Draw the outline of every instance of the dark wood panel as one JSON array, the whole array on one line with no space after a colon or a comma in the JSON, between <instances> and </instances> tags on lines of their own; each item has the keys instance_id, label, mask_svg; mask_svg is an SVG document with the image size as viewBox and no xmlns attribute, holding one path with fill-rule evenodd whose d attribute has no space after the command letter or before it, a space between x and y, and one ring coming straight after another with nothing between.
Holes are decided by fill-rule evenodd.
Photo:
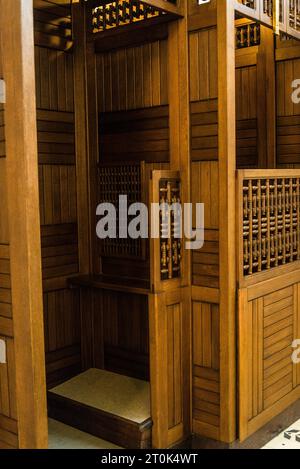
<instances>
[{"instance_id":1,"label":"dark wood panel","mask_svg":"<svg viewBox=\"0 0 300 469\"><path fill-rule=\"evenodd\" d=\"M129 449L144 449L151 447L151 430L152 424L151 419L139 424L117 416L88 406L56 395L54 393L48 392L49 412L49 416L53 418L103 439L111 441L116 444Z\"/></svg>"},{"instance_id":2,"label":"dark wood panel","mask_svg":"<svg viewBox=\"0 0 300 469\"><path fill-rule=\"evenodd\" d=\"M277 160L280 165L300 164L300 115L295 115L293 116L284 116L278 117L277 122Z\"/></svg>"},{"instance_id":3,"label":"dark wood panel","mask_svg":"<svg viewBox=\"0 0 300 469\"><path fill-rule=\"evenodd\" d=\"M237 169L248 168L257 168L259 163L258 160L258 138L257 119L245 119L237 121Z\"/></svg>"},{"instance_id":4,"label":"dark wood panel","mask_svg":"<svg viewBox=\"0 0 300 469\"><path fill-rule=\"evenodd\" d=\"M63 3L59 1L51 0L52 1L44 0L33 0L34 12L34 20L35 44L42 46L63 50L67 49L71 44L72 35L71 14L71 2L67 2Z\"/></svg>"},{"instance_id":5,"label":"dark wood panel","mask_svg":"<svg viewBox=\"0 0 300 469\"><path fill-rule=\"evenodd\" d=\"M144 109L136 111L113 113L105 113L100 115L100 119L99 132L101 136L100 141L100 159L105 162L128 161L165 162L169 161L169 125L168 106L160 106L154 108Z\"/></svg>"},{"instance_id":6,"label":"dark wood panel","mask_svg":"<svg viewBox=\"0 0 300 469\"><path fill-rule=\"evenodd\" d=\"M64 380L77 374L81 369L80 330L79 294L77 290L63 289L44 293L44 315L45 337L46 360L47 382L48 386L55 385Z\"/></svg>"}]
</instances>

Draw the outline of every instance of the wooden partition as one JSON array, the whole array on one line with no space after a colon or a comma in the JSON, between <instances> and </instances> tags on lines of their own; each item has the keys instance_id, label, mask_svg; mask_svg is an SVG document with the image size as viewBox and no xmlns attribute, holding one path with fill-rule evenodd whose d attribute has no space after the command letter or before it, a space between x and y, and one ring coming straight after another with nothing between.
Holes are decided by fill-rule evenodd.
<instances>
[{"instance_id":1,"label":"wooden partition","mask_svg":"<svg viewBox=\"0 0 300 469\"><path fill-rule=\"evenodd\" d=\"M276 44L276 62L277 84L277 163L278 167L287 168L299 168L300 162L299 132L300 130L300 104L294 103L292 99L292 93L296 90L293 87L293 82L299 79L300 73L300 42L287 38L277 39Z\"/></svg>"},{"instance_id":2,"label":"wooden partition","mask_svg":"<svg viewBox=\"0 0 300 469\"><path fill-rule=\"evenodd\" d=\"M15 348L13 328L10 265L9 225L8 221L7 188L7 165L5 135L5 106L3 102L0 105L0 212L1 216L0 233L0 340L5 342L6 351L7 355L5 364L0 364L0 379L1 383L0 400L0 448L9 448L18 447L18 432L17 413L15 367ZM3 41L1 38L0 45L0 79L4 80L3 63L3 55L2 51Z\"/></svg>"},{"instance_id":3,"label":"wooden partition","mask_svg":"<svg viewBox=\"0 0 300 469\"><path fill-rule=\"evenodd\" d=\"M45 337L47 378L48 386L60 382L81 371L80 344L80 324L78 292L68 290L67 278L79 272L77 199L74 94L74 72L72 42L71 6L63 2L33 1L34 13L37 125L41 227L42 263L44 303Z\"/></svg>"},{"instance_id":4,"label":"wooden partition","mask_svg":"<svg viewBox=\"0 0 300 469\"><path fill-rule=\"evenodd\" d=\"M6 81L5 105L1 104L0 145L0 212L1 216L0 235L0 336L6 347L5 363L0 364L0 448L47 448L46 396L43 329L41 263L38 192L37 152L34 69L33 28L33 17L32 2L27 0L15 0L10 2L1 1L0 10L1 33L0 40L0 78ZM14 28L10 27L10 18L16 18Z\"/></svg>"},{"instance_id":5,"label":"wooden partition","mask_svg":"<svg viewBox=\"0 0 300 469\"><path fill-rule=\"evenodd\" d=\"M292 362L292 342L300 337L300 305L299 300L300 264L299 226L300 218L299 201L300 173L294 170L240 171L238 188L239 200L238 220L239 234L239 372L239 408L240 436L242 440L257 430L300 397L299 365Z\"/></svg>"}]
</instances>

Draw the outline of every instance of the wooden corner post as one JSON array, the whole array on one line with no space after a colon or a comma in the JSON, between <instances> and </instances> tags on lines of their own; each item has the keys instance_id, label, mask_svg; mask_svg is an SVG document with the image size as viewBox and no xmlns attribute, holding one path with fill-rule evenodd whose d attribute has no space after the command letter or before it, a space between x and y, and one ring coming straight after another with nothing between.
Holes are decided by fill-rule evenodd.
<instances>
[{"instance_id":1,"label":"wooden corner post","mask_svg":"<svg viewBox=\"0 0 300 469\"><path fill-rule=\"evenodd\" d=\"M220 361L221 384L220 389L221 405L220 414L221 420L220 437L223 442L232 442L236 437L236 270L235 194L236 146L236 139L235 84L235 47L234 0L218 0L217 5L218 53L218 95L219 129L219 208L220 218L219 222L220 230Z\"/></svg>"},{"instance_id":2,"label":"wooden corner post","mask_svg":"<svg viewBox=\"0 0 300 469\"><path fill-rule=\"evenodd\" d=\"M11 258L10 260L16 372L16 394L19 440L19 447L23 449L47 448L47 420L45 374L41 261L37 144L35 86L33 16L33 7L32 0L0 0L0 12L2 39L4 45L2 49L4 74L6 85L5 125L7 168L7 191Z\"/></svg>"}]
</instances>

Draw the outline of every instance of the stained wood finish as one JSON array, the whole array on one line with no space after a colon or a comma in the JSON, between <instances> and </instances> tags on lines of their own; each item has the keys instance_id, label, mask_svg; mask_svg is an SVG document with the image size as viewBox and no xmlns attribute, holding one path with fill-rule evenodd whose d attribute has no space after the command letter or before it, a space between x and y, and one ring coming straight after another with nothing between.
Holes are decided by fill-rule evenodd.
<instances>
[{"instance_id":1,"label":"stained wood finish","mask_svg":"<svg viewBox=\"0 0 300 469\"><path fill-rule=\"evenodd\" d=\"M299 337L299 270L264 283L240 290L239 297L239 318L240 370L240 439L244 439L261 427L273 417L281 412L300 396L299 365L292 363L292 352L291 345L294 340Z\"/></svg>"},{"instance_id":2,"label":"stained wood finish","mask_svg":"<svg viewBox=\"0 0 300 469\"><path fill-rule=\"evenodd\" d=\"M71 6L60 2L51 2L40 0L34 2L35 60L38 152L42 259L42 270L44 297L44 313L47 381L48 385L54 385L75 374L81 370L80 344L80 318L77 292L69 292L66 281L68 277L79 273L79 263L77 197L74 100L74 61L73 52L67 52L71 37Z\"/></svg>"},{"instance_id":3,"label":"stained wood finish","mask_svg":"<svg viewBox=\"0 0 300 469\"><path fill-rule=\"evenodd\" d=\"M247 66L236 68L236 98L237 140L237 168L247 167L248 168L252 167L256 168L259 164L258 145L258 132L259 132L257 119L258 115L257 109L258 105L257 82L257 65ZM246 50L241 51L246 55Z\"/></svg>"},{"instance_id":4,"label":"stained wood finish","mask_svg":"<svg viewBox=\"0 0 300 469\"><path fill-rule=\"evenodd\" d=\"M121 49L103 54L97 54L97 63L96 67L97 73L98 105L99 112L105 112L120 111L164 105L168 104L167 44L167 40L163 40L150 43L136 47L130 47L126 49Z\"/></svg>"},{"instance_id":5,"label":"stained wood finish","mask_svg":"<svg viewBox=\"0 0 300 469\"><path fill-rule=\"evenodd\" d=\"M101 113L99 121L99 132L102 137L100 140L100 148L101 162L111 163L115 162L124 163L127 161L135 162L144 161L148 163L160 163L169 161L169 111L168 106L153 107L135 111L127 111L111 113Z\"/></svg>"},{"instance_id":6,"label":"stained wood finish","mask_svg":"<svg viewBox=\"0 0 300 469\"><path fill-rule=\"evenodd\" d=\"M130 287L127 292L119 292L113 289L112 283L106 287L99 282L97 287L95 282L93 288L82 288L80 293L81 317L82 368L86 370L94 367L142 379L149 379L149 330L148 307L148 294L129 293Z\"/></svg>"},{"instance_id":7,"label":"stained wood finish","mask_svg":"<svg viewBox=\"0 0 300 469\"><path fill-rule=\"evenodd\" d=\"M56 419L102 439L110 441L116 444L129 449L148 449L151 445L151 429L152 423L150 419L140 424L125 419L71 400L63 397L58 396L50 392L48 394L50 409L49 413L50 417Z\"/></svg>"},{"instance_id":8,"label":"stained wood finish","mask_svg":"<svg viewBox=\"0 0 300 469\"><path fill-rule=\"evenodd\" d=\"M193 303L193 431L198 434L206 434L206 436L216 439L220 439L220 348L219 325L219 306L216 304L204 303L195 300Z\"/></svg>"},{"instance_id":9,"label":"stained wood finish","mask_svg":"<svg viewBox=\"0 0 300 469\"><path fill-rule=\"evenodd\" d=\"M60 50L64 50L68 48L72 45L72 27L70 11L70 6L68 2L41 0L33 0L34 14L35 43L47 47L54 48Z\"/></svg>"},{"instance_id":10,"label":"stained wood finish","mask_svg":"<svg viewBox=\"0 0 300 469\"><path fill-rule=\"evenodd\" d=\"M297 41L279 41L278 39L276 52L277 54L276 68L277 74L277 164L281 167L299 167L300 163L299 144L298 146L299 130L300 105L292 102L291 95L293 91L292 86L292 82L298 78L300 69L300 49Z\"/></svg>"},{"instance_id":11,"label":"stained wood finish","mask_svg":"<svg viewBox=\"0 0 300 469\"><path fill-rule=\"evenodd\" d=\"M190 342L189 338L191 329L190 314L190 307L188 295L189 289L179 289L159 294L149 295L150 307L149 313L150 327L150 375L153 425L152 442L153 447L162 448L168 447L183 439L190 431L190 372L188 364L190 360Z\"/></svg>"},{"instance_id":12,"label":"stained wood finish","mask_svg":"<svg viewBox=\"0 0 300 469\"><path fill-rule=\"evenodd\" d=\"M0 335L5 337L8 355L7 364L1 366L1 385L0 446L6 448L10 447L31 448L47 448L46 396L42 307L42 290L38 190L37 151L34 69L33 14L31 1L16 0L9 2L1 2L1 50L3 69L0 67L7 86L5 112L5 144L6 156L5 160L7 183L1 190L7 190L4 200L7 205L8 224L1 231L2 241L10 245L8 262L8 247L6 249L4 270L11 275L11 299L14 323L11 331L3 331L0 324ZM14 29L10 28L8 18L17 17ZM3 299L9 305L10 295L5 294Z\"/></svg>"},{"instance_id":13,"label":"stained wood finish","mask_svg":"<svg viewBox=\"0 0 300 469\"><path fill-rule=\"evenodd\" d=\"M5 110L4 105L0 105L0 201L0 212L1 216L0 233L0 339L5 342L7 354L7 364L0 364L0 448L6 449L11 448L17 448L19 444L18 439L18 428L16 402L15 359L15 351L13 327L10 264L10 255L7 200L6 156L5 133ZM4 79L2 60L2 41L0 41L0 78Z\"/></svg>"}]
</instances>

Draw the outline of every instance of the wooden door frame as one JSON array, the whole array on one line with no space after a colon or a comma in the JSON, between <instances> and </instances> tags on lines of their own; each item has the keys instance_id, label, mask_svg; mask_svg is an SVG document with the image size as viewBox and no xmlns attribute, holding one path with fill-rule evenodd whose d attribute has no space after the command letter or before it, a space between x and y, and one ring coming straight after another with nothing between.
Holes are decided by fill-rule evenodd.
<instances>
[{"instance_id":1,"label":"wooden door frame","mask_svg":"<svg viewBox=\"0 0 300 469\"><path fill-rule=\"evenodd\" d=\"M5 110L6 128L7 190L10 242L10 256L16 375L16 387L15 391L17 407L19 444L20 449L47 449L48 443L45 367L43 319L42 273L41 266L40 225L38 178L38 164L35 87L33 6L32 0L0 0L1 39L5 45L2 49L4 74L6 85L6 101Z\"/></svg>"}]
</instances>

